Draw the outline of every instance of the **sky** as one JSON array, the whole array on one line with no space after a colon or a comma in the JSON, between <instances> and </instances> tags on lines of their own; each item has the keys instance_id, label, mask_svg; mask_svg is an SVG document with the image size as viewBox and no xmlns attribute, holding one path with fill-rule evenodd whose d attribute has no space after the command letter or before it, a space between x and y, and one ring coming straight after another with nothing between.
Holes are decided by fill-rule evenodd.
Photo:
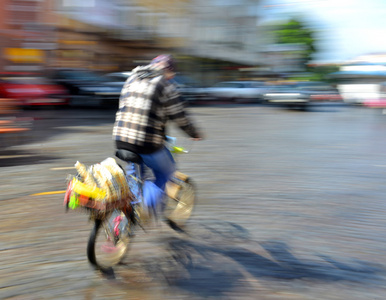
<instances>
[{"instance_id":1,"label":"sky","mask_svg":"<svg viewBox=\"0 0 386 300\"><path fill-rule=\"evenodd\" d=\"M326 63L331 62L343 62L354 58L360 55L372 53L386 53L386 0L262 0L260 4L259 15L262 17L260 23L286 18L291 15L302 15L307 24L316 31L318 53L314 56L314 61Z\"/></svg>"}]
</instances>

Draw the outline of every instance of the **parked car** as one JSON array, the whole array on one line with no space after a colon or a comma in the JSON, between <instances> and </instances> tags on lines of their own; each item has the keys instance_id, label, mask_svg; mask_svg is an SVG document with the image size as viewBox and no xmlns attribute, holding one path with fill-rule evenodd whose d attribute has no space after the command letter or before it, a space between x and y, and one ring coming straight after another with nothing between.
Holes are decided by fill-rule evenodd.
<instances>
[{"instance_id":1,"label":"parked car","mask_svg":"<svg viewBox=\"0 0 386 300\"><path fill-rule=\"evenodd\" d=\"M385 82L386 78L386 72L382 63L373 63L360 62L347 65L345 64L340 67L340 71L329 73L328 78L334 81L345 103L352 105L360 105L364 104L366 105L370 102L376 102L382 95L382 82Z\"/></svg>"},{"instance_id":2,"label":"parked car","mask_svg":"<svg viewBox=\"0 0 386 300\"><path fill-rule=\"evenodd\" d=\"M379 82L378 95L371 97L370 97L367 99L363 99L362 102L363 106L373 108L378 108L382 109L382 111L383 115L386 111L386 82L381 82L380 84Z\"/></svg>"},{"instance_id":3,"label":"parked car","mask_svg":"<svg viewBox=\"0 0 386 300\"><path fill-rule=\"evenodd\" d=\"M304 82L298 82L297 85L300 91L308 92L310 96L310 100L313 102L321 101L324 102L339 102L343 100L337 88L336 88L325 82L317 81L308 81Z\"/></svg>"},{"instance_id":4,"label":"parked car","mask_svg":"<svg viewBox=\"0 0 386 300\"><path fill-rule=\"evenodd\" d=\"M52 71L50 76L56 83L61 85L68 89L68 90L71 95L70 106L83 106L106 107L116 107L118 104L119 96L121 91L121 87L109 82L106 77L97 73L88 70L68 69L61 69Z\"/></svg>"},{"instance_id":5,"label":"parked car","mask_svg":"<svg viewBox=\"0 0 386 300\"><path fill-rule=\"evenodd\" d=\"M183 100L184 100L189 104L198 103L205 99L203 98L206 94L205 91L199 83L190 77L188 76L177 74L172 80L176 85L179 92ZM127 79L133 73L127 71L125 72L117 72L109 73L105 75L106 78L109 83L118 87L122 88Z\"/></svg>"},{"instance_id":6,"label":"parked car","mask_svg":"<svg viewBox=\"0 0 386 300\"><path fill-rule=\"evenodd\" d=\"M203 102L204 101L208 100L208 95L205 88L198 82L190 77L185 75L177 74L172 80L174 81L181 96L184 101L189 104L199 104Z\"/></svg>"},{"instance_id":7,"label":"parked car","mask_svg":"<svg viewBox=\"0 0 386 300\"><path fill-rule=\"evenodd\" d=\"M25 117L21 117L20 114L21 111L19 106L14 99L6 98L0 98L0 151L12 146L21 145L31 140L31 136L30 131L32 127L33 123L33 118Z\"/></svg>"},{"instance_id":8,"label":"parked car","mask_svg":"<svg viewBox=\"0 0 386 300\"><path fill-rule=\"evenodd\" d=\"M284 83L276 85L269 86L267 91L264 95L264 100L269 103L284 105L290 107L295 107L305 109L309 106L309 104L314 102L333 101L341 101L342 99L337 89L334 88L326 83L322 82L293 82L289 83Z\"/></svg>"},{"instance_id":9,"label":"parked car","mask_svg":"<svg viewBox=\"0 0 386 300\"><path fill-rule=\"evenodd\" d=\"M127 78L131 76L132 72L115 72L111 73L105 74L105 77L107 81L108 82L112 85L119 87L120 87L121 90L127 79Z\"/></svg>"},{"instance_id":10,"label":"parked car","mask_svg":"<svg viewBox=\"0 0 386 300\"><path fill-rule=\"evenodd\" d=\"M69 94L65 88L50 81L43 77L27 76L17 76L14 74L11 76L7 74L3 77L0 73L0 98L4 98L13 99L15 104L22 107L41 106L49 106L68 105L69 101Z\"/></svg>"},{"instance_id":11,"label":"parked car","mask_svg":"<svg viewBox=\"0 0 386 300\"><path fill-rule=\"evenodd\" d=\"M209 97L215 100L226 100L234 102L261 102L266 91L266 87L264 82L258 81L224 81L216 84L212 87L206 88L206 92Z\"/></svg>"}]
</instances>

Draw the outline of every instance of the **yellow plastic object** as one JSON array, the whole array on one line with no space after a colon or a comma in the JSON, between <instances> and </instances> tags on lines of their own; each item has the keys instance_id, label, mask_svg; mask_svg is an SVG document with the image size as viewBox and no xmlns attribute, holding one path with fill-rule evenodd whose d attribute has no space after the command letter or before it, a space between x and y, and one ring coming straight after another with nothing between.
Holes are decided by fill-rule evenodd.
<instances>
[{"instance_id":1,"label":"yellow plastic object","mask_svg":"<svg viewBox=\"0 0 386 300\"><path fill-rule=\"evenodd\" d=\"M173 146L172 151L170 152L178 154L181 153L185 153L185 149L182 147Z\"/></svg>"},{"instance_id":2,"label":"yellow plastic object","mask_svg":"<svg viewBox=\"0 0 386 300\"><path fill-rule=\"evenodd\" d=\"M106 196L106 191L95 186L90 186L86 184L83 183L75 178L74 177L72 184L72 188L74 192L80 195L83 195L90 198L97 200L103 200Z\"/></svg>"}]
</instances>

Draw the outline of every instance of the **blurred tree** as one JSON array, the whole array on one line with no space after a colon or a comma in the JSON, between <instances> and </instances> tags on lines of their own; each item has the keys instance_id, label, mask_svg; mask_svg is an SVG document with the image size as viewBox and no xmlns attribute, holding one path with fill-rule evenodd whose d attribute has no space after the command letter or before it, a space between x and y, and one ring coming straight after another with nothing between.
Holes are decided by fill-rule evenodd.
<instances>
[{"instance_id":1,"label":"blurred tree","mask_svg":"<svg viewBox=\"0 0 386 300\"><path fill-rule=\"evenodd\" d=\"M311 61L313 52L316 52L315 44L314 33L311 29L307 28L304 23L296 19L290 19L288 22L276 25L274 31L278 44L297 44L303 46L303 50L301 50L300 57L300 63L304 64L307 70L311 70L308 66L308 62Z\"/></svg>"},{"instance_id":2,"label":"blurred tree","mask_svg":"<svg viewBox=\"0 0 386 300\"><path fill-rule=\"evenodd\" d=\"M332 84L336 84L336 79L334 79L329 76L331 73L339 71L340 68L339 65L308 65L309 70L314 74L312 80L321 81L319 80L328 82Z\"/></svg>"}]
</instances>

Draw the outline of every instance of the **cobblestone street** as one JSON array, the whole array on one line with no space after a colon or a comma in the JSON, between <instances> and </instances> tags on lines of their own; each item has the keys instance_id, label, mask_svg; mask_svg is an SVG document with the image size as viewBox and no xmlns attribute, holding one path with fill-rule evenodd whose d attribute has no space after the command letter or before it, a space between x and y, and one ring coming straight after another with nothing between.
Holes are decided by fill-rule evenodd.
<instances>
[{"instance_id":1,"label":"cobblestone street","mask_svg":"<svg viewBox=\"0 0 386 300\"><path fill-rule=\"evenodd\" d=\"M386 171L386 117L376 110L336 105L320 105L307 112L254 105L222 105L191 108L192 116L205 133L205 140L192 143L174 126L169 134L179 138L192 152L180 157L178 164L182 172L189 174L196 184L198 196L196 208L185 233L177 233L162 223L149 225L148 232L138 231L133 244L122 263L115 268L115 279L108 278L93 270L86 258L87 241L92 225L86 214L76 211L64 212L63 201L66 175L76 172L72 168L77 160L87 165L99 162L114 154L111 137L114 115L112 111L33 111L35 122L30 143L0 151L0 225L0 299L292 299L384 299L386 292L386 186L384 182ZM41 192L59 192L40 196L33 195Z\"/></svg>"}]
</instances>

